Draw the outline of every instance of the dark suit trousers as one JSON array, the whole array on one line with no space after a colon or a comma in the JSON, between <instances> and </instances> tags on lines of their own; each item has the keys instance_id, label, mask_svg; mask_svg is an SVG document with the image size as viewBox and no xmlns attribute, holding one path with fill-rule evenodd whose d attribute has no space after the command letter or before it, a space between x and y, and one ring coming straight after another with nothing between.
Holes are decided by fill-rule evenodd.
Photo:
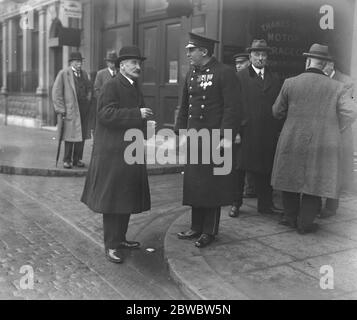
<instances>
[{"instance_id":1,"label":"dark suit trousers","mask_svg":"<svg viewBox=\"0 0 357 320\"><path fill-rule=\"evenodd\" d=\"M204 208L192 207L192 216L191 229L194 231L210 235L216 235L218 232L220 217L221 209L220 207L216 208Z\"/></svg>"},{"instance_id":2,"label":"dark suit trousers","mask_svg":"<svg viewBox=\"0 0 357 320\"><path fill-rule=\"evenodd\" d=\"M297 223L297 228L306 230L310 228L316 216L320 212L321 202L320 197L311 195L303 194L296 193L283 191L282 194L282 198L283 202L285 219L289 221L291 225Z\"/></svg>"},{"instance_id":3,"label":"dark suit trousers","mask_svg":"<svg viewBox=\"0 0 357 320\"><path fill-rule=\"evenodd\" d=\"M271 178L271 174L262 174L260 173L252 172L255 181L255 185L257 197L257 206L258 212L264 211L272 207L273 205L273 190L270 183Z\"/></svg>"},{"instance_id":4,"label":"dark suit trousers","mask_svg":"<svg viewBox=\"0 0 357 320\"><path fill-rule=\"evenodd\" d=\"M246 173L244 170L239 169L235 171L236 183L236 187L237 189L235 197L235 200L233 204L234 205L239 208L243 203L243 195L245 183L245 179Z\"/></svg>"},{"instance_id":5,"label":"dark suit trousers","mask_svg":"<svg viewBox=\"0 0 357 320\"><path fill-rule=\"evenodd\" d=\"M118 247L121 242L126 240L126 235L130 218L130 214L103 214L103 221L104 243L105 249L114 249Z\"/></svg>"},{"instance_id":6,"label":"dark suit trousers","mask_svg":"<svg viewBox=\"0 0 357 320\"><path fill-rule=\"evenodd\" d=\"M63 161L66 162L73 162L73 164L75 164L80 160L82 160L83 154L84 144L84 140L80 142L71 142L65 141L65 148Z\"/></svg>"}]
</instances>

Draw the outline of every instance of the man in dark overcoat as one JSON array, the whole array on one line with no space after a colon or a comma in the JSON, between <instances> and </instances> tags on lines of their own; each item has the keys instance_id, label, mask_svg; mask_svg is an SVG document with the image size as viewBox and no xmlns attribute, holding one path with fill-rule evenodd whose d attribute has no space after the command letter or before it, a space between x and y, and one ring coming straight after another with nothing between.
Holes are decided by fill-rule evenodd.
<instances>
[{"instance_id":1,"label":"man in dark overcoat","mask_svg":"<svg viewBox=\"0 0 357 320\"><path fill-rule=\"evenodd\" d=\"M124 260L120 249L140 247L140 243L135 241L127 241L126 236L130 215L150 210L150 197L146 165L145 163L128 164L128 159L124 158L125 151L131 141L124 141L124 136L127 130L136 129L143 133L143 138L135 141L138 146L144 148L144 131L146 127L146 119L152 115L151 109L145 107L142 93L137 83L141 69L141 63L145 58L141 56L139 48L131 46L121 48L118 60L120 67L120 73L105 84L99 98L97 113L97 126L95 132L92 156L81 200L93 211L103 214L104 243L106 256L110 262L120 263Z\"/></svg>"},{"instance_id":2,"label":"man in dark overcoat","mask_svg":"<svg viewBox=\"0 0 357 320\"><path fill-rule=\"evenodd\" d=\"M218 62L212 55L216 41L190 32L190 39L186 48L191 67L187 74L183 89L182 100L175 126L176 133L181 129L191 129L196 132L202 129L210 131L210 144L212 149L217 147L226 152L231 151L232 143L239 126L240 96L236 75L232 69ZM183 203L192 207L192 216L191 229L187 231L178 233L178 239L190 239L200 237L194 244L198 247L205 247L213 241L218 231L220 216L220 207L232 203L234 192L234 178L231 170L226 175L215 175L214 171L215 165L211 159L207 165L201 160L207 155L203 154L202 142L195 151L199 160L197 164L190 163L191 152L188 156L188 162L185 166L184 174ZM215 146L213 142L212 129L217 129L219 136ZM231 138L224 138L224 128L231 133ZM189 136L187 140L189 147L192 141Z\"/></svg>"},{"instance_id":3,"label":"man in dark overcoat","mask_svg":"<svg viewBox=\"0 0 357 320\"><path fill-rule=\"evenodd\" d=\"M266 214L276 213L277 211L273 204L272 195L272 188L270 184L270 180L275 150L281 126L281 122L273 118L271 110L273 104L279 92L281 85L280 81L276 75L272 73L266 65L267 63L268 53L272 49L267 46L266 40L253 40L252 45L247 50L250 54L251 65L237 74L242 95L243 111L243 119L240 133L241 137L241 146L239 164L238 184L239 188L231 211L233 216L238 215L240 206L242 205L243 191L245 172L250 172L254 177L257 196L257 208L259 213Z\"/></svg>"},{"instance_id":4,"label":"man in dark overcoat","mask_svg":"<svg viewBox=\"0 0 357 320\"><path fill-rule=\"evenodd\" d=\"M317 231L318 227L314 220L320 209L320 197L338 199L342 181L340 173L341 165L341 133L351 126L357 115L357 106L349 94L343 83L328 78L323 71L327 61L331 59L327 46L316 44L312 45L309 52L302 54L307 57L306 64L306 71L298 76L286 79L272 110L275 117L279 119L286 119L277 146L272 175L272 186L277 190L282 191L285 218L281 223L297 229L298 233L303 234Z\"/></svg>"}]
</instances>

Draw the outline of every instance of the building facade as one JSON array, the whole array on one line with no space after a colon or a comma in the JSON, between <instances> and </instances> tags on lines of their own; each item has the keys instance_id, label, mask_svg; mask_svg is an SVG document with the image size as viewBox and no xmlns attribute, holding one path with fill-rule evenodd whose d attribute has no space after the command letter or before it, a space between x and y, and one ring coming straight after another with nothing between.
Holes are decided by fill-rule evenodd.
<instances>
[{"instance_id":1,"label":"building facade","mask_svg":"<svg viewBox=\"0 0 357 320\"><path fill-rule=\"evenodd\" d=\"M142 85L147 105L153 109L157 120L161 126L173 127L183 79L189 67L184 48L190 30L221 41L214 52L217 58L228 64L233 64L233 54L247 47L254 38L265 38L273 49L270 59L271 68L283 78L297 74L304 70L303 52L307 51L313 42L328 44L340 70L357 78L357 8L354 0L159 0L83 0L79 1L51 0L0 0L0 123L21 125L31 127L53 126L56 122L51 99L51 89L58 71L68 65L68 57L71 51L80 50L85 59L83 67L90 75L93 82L97 71L105 66L104 58L107 52L113 50L119 51L123 45L137 44L147 58L143 66Z\"/></svg>"}]
</instances>

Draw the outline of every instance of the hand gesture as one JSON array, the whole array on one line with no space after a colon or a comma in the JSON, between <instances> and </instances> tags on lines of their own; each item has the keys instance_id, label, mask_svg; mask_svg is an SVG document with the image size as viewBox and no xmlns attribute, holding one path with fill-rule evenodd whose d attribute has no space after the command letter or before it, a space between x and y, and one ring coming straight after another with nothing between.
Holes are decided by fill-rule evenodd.
<instances>
[{"instance_id":1,"label":"hand gesture","mask_svg":"<svg viewBox=\"0 0 357 320\"><path fill-rule=\"evenodd\" d=\"M153 115L153 113L151 109L149 108L140 108L141 116L143 119L147 119Z\"/></svg>"}]
</instances>

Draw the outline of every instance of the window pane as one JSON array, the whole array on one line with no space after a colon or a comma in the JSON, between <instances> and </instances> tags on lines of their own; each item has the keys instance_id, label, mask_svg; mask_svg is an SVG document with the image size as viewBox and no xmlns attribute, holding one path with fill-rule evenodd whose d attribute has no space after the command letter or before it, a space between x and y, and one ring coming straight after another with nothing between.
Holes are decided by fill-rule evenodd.
<instances>
[{"instance_id":1,"label":"window pane","mask_svg":"<svg viewBox=\"0 0 357 320\"><path fill-rule=\"evenodd\" d=\"M117 13L117 23L121 23L128 22L131 20L133 9L133 0L117 0L117 9L116 7Z\"/></svg>"},{"instance_id":2,"label":"window pane","mask_svg":"<svg viewBox=\"0 0 357 320\"><path fill-rule=\"evenodd\" d=\"M143 81L146 83L153 83L156 81L157 73L156 61L157 57L156 42L157 44L157 27L150 28L144 29L144 56L147 58L144 63L143 73Z\"/></svg>"},{"instance_id":3,"label":"window pane","mask_svg":"<svg viewBox=\"0 0 357 320\"><path fill-rule=\"evenodd\" d=\"M167 45L166 46L166 56L165 79L165 83L178 83L179 57L180 50L179 45L180 31L181 27L180 24L167 25L166 35L167 39L166 40Z\"/></svg>"},{"instance_id":4,"label":"window pane","mask_svg":"<svg viewBox=\"0 0 357 320\"><path fill-rule=\"evenodd\" d=\"M111 25L115 24L115 18L116 0L108 0L105 2L106 4L104 8L104 19L105 25Z\"/></svg>"},{"instance_id":5,"label":"window pane","mask_svg":"<svg viewBox=\"0 0 357 320\"><path fill-rule=\"evenodd\" d=\"M165 10L167 8L168 4L167 0L144 0L144 12L147 13L152 13L152 12Z\"/></svg>"}]
</instances>

